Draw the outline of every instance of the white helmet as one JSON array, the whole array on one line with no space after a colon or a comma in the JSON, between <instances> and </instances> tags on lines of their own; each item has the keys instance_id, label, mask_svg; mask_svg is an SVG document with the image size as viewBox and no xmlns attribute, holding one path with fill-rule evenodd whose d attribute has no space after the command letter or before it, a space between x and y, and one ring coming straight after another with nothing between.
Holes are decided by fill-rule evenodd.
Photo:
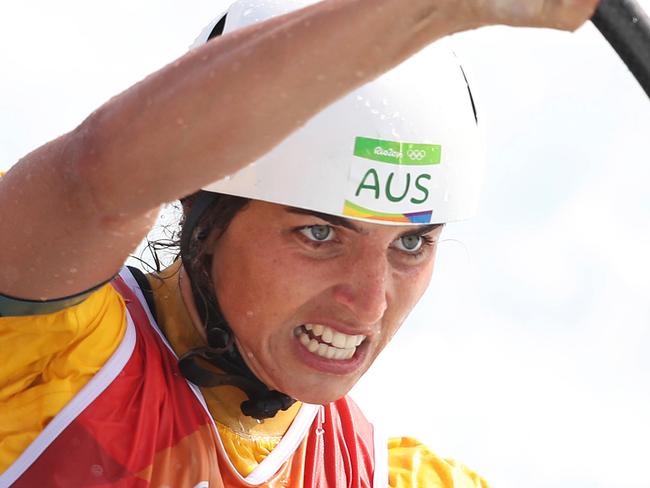
<instances>
[{"instance_id":1,"label":"white helmet","mask_svg":"<svg viewBox=\"0 0 650 488\"><path fill-rule=\"evenodd\" d=\"M232 176L209 185L203 190L271 202L374 223L397 224L418 224L441 223L468 218L476 212L484 164L484 143L473 100L462 67L445 43L437 42L373 81L353 91L315 116L268 153ZM226 33L317 2L313 0L239 0L232 5L225 15L218 18L205 29L193 47L205 44L216 27Z\"/></svg>"}]
</instances>

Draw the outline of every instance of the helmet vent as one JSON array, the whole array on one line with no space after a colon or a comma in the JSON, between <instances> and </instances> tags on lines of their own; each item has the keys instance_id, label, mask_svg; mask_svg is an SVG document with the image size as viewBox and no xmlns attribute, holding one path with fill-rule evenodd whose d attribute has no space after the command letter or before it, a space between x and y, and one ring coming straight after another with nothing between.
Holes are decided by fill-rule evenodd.
<instances>
[{"instance_id":1,"label":"helmet vent","mask_svg":"<svg viewBox=\"0 0 650 488\"><path fill-rule=\"evenodd\" d=\"M214 38L222 35L224 31L227 15L226 13L217 23L210 33L206 42L209 41Z\"/></svg>"},{"instance_id":2,"label":"helmet vent","mask_svg":"<svg viewBox=\"0 0 650 488\"><path fill-rule=\"evenodd\" d=\"M474 100L471 89L468 82L467 77L463 68L460 65L460 68L466 83L474 115L475 120L477 125L478 125L478 121L477 112Z\"/></svg>"}]
</instances>

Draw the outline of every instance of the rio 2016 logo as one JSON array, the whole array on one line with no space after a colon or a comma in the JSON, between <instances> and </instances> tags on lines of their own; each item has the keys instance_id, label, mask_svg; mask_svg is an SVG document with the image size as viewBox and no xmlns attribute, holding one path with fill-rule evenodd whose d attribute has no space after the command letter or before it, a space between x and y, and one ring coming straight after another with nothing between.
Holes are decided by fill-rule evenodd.
<instances>
[{"instance_id":1,"label":"rio 2016 logo","mask_svg":"<svg viewBox=\"0 0 650 488\"><path fill-rule=\"evenodd\" d=\"M384 148L377 146L374 150L375 155L393 158L400 160L403 158L403 153L399 151L396 151L391 148ZM427 154L426 150L420 149L409 149L406 154L409 160L414 161L422 161L426 158Z\"/></svg>"}]
</instances>

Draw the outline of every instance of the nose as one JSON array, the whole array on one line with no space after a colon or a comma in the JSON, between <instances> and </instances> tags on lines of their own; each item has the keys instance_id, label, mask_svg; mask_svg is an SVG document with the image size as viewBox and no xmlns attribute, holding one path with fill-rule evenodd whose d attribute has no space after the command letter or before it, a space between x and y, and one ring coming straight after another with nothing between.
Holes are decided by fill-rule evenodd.
<instances>
[{"instance_id":1,"label":"nose","mask_svg":"<svg viewBox=\"0 0 650 488\"><path fill-rule=\"evenodd\" d=\"M385 252L365 252L355 256L354 262L348 262L343 272L341 280L334 288L334 297L336 301L346 307L353 315L354 319L365 325L371 325L380 321L388 307L388 294L389 266Z\"/></svg>"}]
</instances>

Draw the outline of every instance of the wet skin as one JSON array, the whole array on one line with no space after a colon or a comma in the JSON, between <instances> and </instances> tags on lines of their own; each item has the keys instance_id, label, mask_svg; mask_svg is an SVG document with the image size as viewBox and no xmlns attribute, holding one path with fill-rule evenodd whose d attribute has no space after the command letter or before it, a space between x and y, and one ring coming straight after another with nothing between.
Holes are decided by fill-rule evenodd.
<instances>
[{"instance_id":1,"label":"wet skin","mask_svg":"<svg viewBox=\"0 0 650 488\"><path fill-rule=\"evenodd\" d=\"M305 402L324 403L336 400L348 392L390 340L426 289L433 270L436 244L443 226L387 226L313 214L289 207L253 201L234 218L227 230L213 245L214 252L212 273L220 305L237 338L237 345L249 367L267 385ZM298 340L295 330L305 324L322 324L344 334L368 336L349 360L325 359L309 352Z\"/></svg>"}]
</instances>

